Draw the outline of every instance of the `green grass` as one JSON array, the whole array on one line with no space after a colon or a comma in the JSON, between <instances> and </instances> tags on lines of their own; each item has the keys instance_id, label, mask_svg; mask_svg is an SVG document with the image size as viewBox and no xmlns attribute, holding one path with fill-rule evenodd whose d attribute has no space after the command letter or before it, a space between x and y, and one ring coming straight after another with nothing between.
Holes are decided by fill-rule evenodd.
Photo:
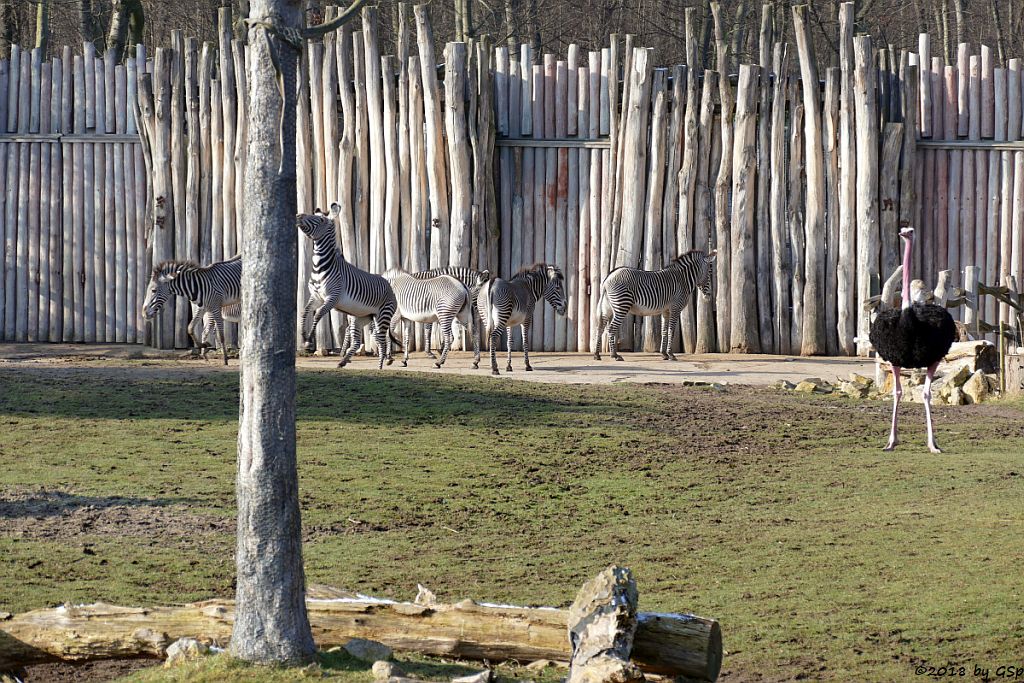
<instances>
[{"instance_id":1,"label":"green grass","mask_svg":"<svg viewBox=\"0 0 1024 683\"><path fill-rule=\"evenodd\" d=\"M721 620L726 652L722 679L905 680L918 663L1006 663L1024 651L1023 588L1024 407L1020 403L936 409L939 442L948 452L934 457L924 449L922 408L908 403L902 414L903 446L893 455L879 451L887 433L889 404L761 390L624 385L595 386L543 385L456 376L343 371L299 373L298 442L307 580L408 600L421 582L447 601L469 597L529 604L567 605L582 582L613 561L634 569L643 610L690 611ZM238 379L232 374L135 365L124 368L105 366L0 371L0 609L15 612L70 601L153 604L232 596L232 528Z\"/></svg>"}]
</instances>

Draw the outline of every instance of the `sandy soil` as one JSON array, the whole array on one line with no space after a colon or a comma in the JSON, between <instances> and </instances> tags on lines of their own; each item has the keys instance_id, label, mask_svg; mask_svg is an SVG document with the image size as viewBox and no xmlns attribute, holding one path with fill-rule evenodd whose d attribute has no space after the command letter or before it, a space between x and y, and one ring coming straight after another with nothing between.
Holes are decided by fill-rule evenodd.
<instances>
[{"instance_id":1,"label":"sandy soil","mask_svg":"<svg viewBox=\"0 0 1024 683\"><path fill-rule=\"evenodd\" d=\"M735 354L679 355L677 362L663 361L657 354L629 353L621 363L606 357L596 362L589 353L531 353L534 372L524 372L521 352L513 355L513 373L505 373L506 353L497 355L501 378L553 383L603 384L621 382L678 384L697 381L758 386L772 385L782 379L795 381L811 376L833 381L838 377L846 378L853 371L873 377L875 363L871 360L842 357L804 357ZM160 373L237 371L238 360L233 358L226 369L213 353L207 361L190 358L186 352L157 351L136 345L106 345L0 344L0 369L9 364L17 366L55 364L63 367L110 361L135 361L123 366L126 372L151 372L157 368ZM471 369L471 353L453 351L442 371L434 368L432 360L419 353L411 354L409 368L400 367L400 357L386 370L397 372L418 371L489 375L489 357L484 353L479 371ZM301 355L296 362L300 368L335 370L339 358ZM377 369L376 358L358 357L343 372Z\"/></svg>"}]
</instances>

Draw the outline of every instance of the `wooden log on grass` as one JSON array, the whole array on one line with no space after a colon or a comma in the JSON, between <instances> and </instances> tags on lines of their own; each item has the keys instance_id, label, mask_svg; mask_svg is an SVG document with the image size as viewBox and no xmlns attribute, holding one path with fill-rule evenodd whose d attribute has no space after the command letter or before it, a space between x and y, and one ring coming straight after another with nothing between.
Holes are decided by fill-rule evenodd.
<instances>
[{"instance_id":1,"label":"wooden log on grass","mask_svg":"<svg viewBox=\"0 0 1024 683\"><path fill-rule=\"evenodd\" d=\"M854 55L855 59L854 88L857 140L856 176L857 204L857 253L858 257L857 286L857 343L858 355L866 355L870 347L868 337L870 321L863 305L871 295L871 278L879 273L878 248L879 243L878 190L878 121L875 108L874 89L875 73L869 36L854 37Z\"/></svg>"},{"instance_id":2,"label":"wooden log on grass","mask_svg":"<svg viewBox=\"0 0 1024 683\"><path fill-rule=\"evenodd\" d=\"M462 601L454 604L395 602L329 590L327 595L349 595L353 597L307 598L307 608L317 646L324 650L357 637L379 641L394 649L464 659L529 662L542 659L567 661L572 653L567 633L568 609L529 608ZM164 658L167 647L180 637L193 637L205 642L227 645L234 620L234 601L210 600L177 607L123 607L101 603L43 609L17 615L0 623L0 670L53 661L81 662L97 659L136 657ZM722 654L721 630L717 621L686 614L640 613L631 658L644 672L682 676L701 681L714 681L720 670Z\"/></svg>"},{"instance_id":3,"label":"wooden log on grass","mask_svg":"<svg viewBox=\"0 0 1024 683\"><path fill-rule=\"evenodd\" d=\"M802 77L802 90L804 105L806 175L805 236L810 248L806 249L806 257L801 344L801 355L822 355L826 353L824 304L825 284L825 258L826 234L824 157L821 151L821 99L817 64L810 41L806 4L793 7L794 32L796 36Z\"/></svg>"},{"instance_id":4,"label":"wooden log on grass","mask_svg":"<svg viewBox=\"0 0 1024 683\"><path fill-rule=\"evenodd\" d=\"M758 333L756 261L754 235L754 205L756 201L756 184L757 112L759 67L752 65L741 65L739 72L736 95L735 138L733 150L733 177L731 227L731 240L730 335L729 351L740 353L761 353L761 348ZM819 156L820 137L819 133L813 154Z\"/></svg>"}]
</instances>

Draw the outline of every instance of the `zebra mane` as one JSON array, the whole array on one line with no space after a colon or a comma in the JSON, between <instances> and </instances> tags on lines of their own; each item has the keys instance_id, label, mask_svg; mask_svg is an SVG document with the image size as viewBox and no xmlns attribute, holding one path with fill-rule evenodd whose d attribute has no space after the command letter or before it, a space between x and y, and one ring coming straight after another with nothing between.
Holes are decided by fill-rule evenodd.
<instances>
[{"instance_id":1,"label":"zebra mane","mask_svg":"<svg viewBox=\"0 0 1024 683\"><path fill-rule=\"evenodd\" d=\"M537 271L545 270L549 268L553 269L557 275L564 278L564 276L560 268L557 266L543 262L535 262L535 263L525 266L515 273L512 279L528 275Z\"/></svg>"},{"instance_id":2,"label":"zebra mane","mask_svg":"<svg viewBox=\"0 0 1024 683\"><path fill-rule=\"evenodd\" d=\"M699 249L693 249L679 255L670 261L665 267L670 267L675 264L679 264L683 263L687 256L700 256L707 258L708 255L706 251Z\"/></svg>"},{"instance_id":3,"label":"zebra mane","mask_svg":"<svg viewBox=\"0 0 1024 683\"><path fill-rule=\"evenodd\" d=\"M152 276L155 280L167 276L172 273L179 274L184 271L198 270L202 267L193 261L189 260L166 260L153 267Z\"/></svg>"}]
</instances>

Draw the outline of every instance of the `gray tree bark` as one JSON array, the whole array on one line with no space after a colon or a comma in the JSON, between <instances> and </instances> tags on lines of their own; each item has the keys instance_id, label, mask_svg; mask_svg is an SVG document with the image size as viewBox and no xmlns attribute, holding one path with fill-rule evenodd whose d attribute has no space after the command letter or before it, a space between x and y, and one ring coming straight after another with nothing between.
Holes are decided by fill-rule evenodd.
<instances>
[{"instance_id":1,"label":"gray tree bark","mask_svg":"<svg viewBox=\"0 0 1024 683\"><path fill-rule=\"evenodd\" d=\"M130 29L133 43L140 42L144 20L144 12L141 0L114 0L112 4L112 13L109 32L107 38L107 50L113 49L119 61L124 58L126 45Z\"/></svg>"},{"instance_id":2,"label":"gray tree bark","mask_svg":"<svg viewBox=\"0 0 1024 683\"><path fill-rule=\"evenodd\" d=\"M79 26L82 42L95 42L97 38L96 29L96 22L93 10L92 0L79 0Z\"/></svg>"},{"instance_id":3,"label":"gray tree bark","mask_svg":"<svg viewBox=\"0 0 1024 683\"><path fill-rule=\"evenodd\" d=\"M297 275L295 127L298 52L266 27L255 25L249 30L249 48L253 54L248 67L249 114L244 233L242 237L242 317L240 350L241 384L236 491L238 505L236 611L230 649L233 656L249 662L296 664L310 662L316 653L305 604L295 434L295 362L296 330L293 326ZM254 18L273 17L281 28L301 26L301 7L289 0L256 0L251 4Z\"/></svg>"}]
</instances>

